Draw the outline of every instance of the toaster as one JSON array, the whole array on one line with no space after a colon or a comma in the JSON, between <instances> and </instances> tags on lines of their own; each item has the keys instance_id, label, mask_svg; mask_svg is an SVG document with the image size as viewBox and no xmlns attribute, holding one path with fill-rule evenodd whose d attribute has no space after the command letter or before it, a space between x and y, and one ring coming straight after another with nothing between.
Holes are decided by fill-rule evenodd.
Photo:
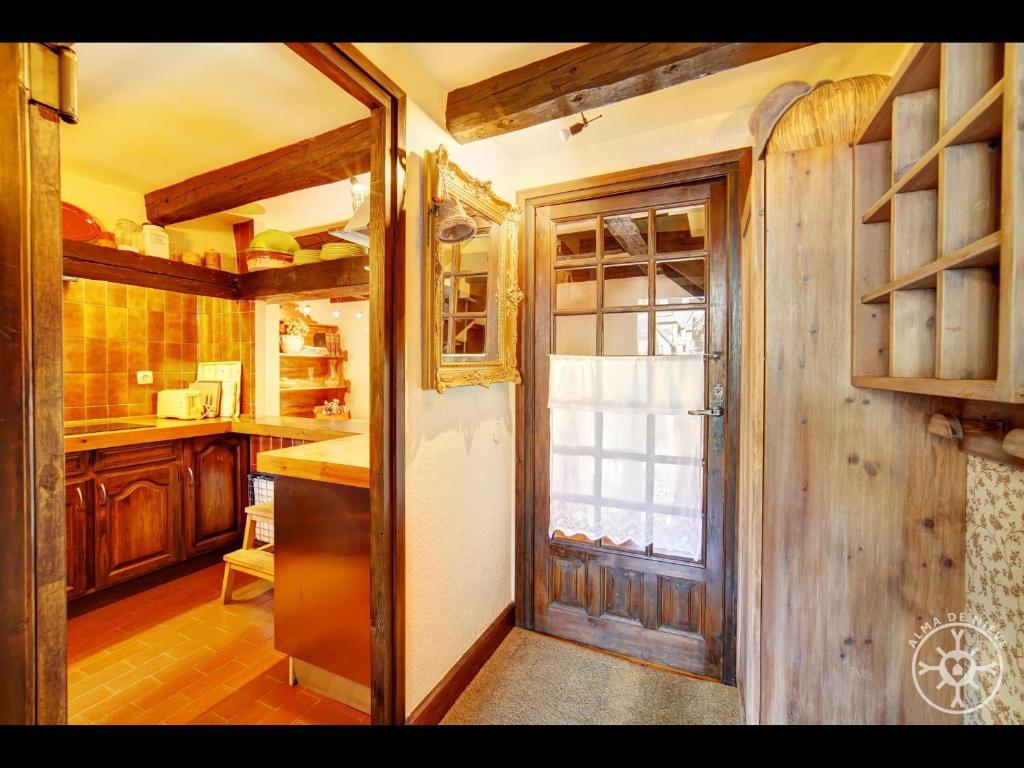
<instances>
[{"instance_id":1,"label":"toaster","mask_svg":"<svg viewBox=\"0 0 1024 768\"><path fill-rule=\"evenodd\" d=\"M190 389L166 389L158 392L157 403L157 418L196 419L202 418L204 410L204 399L201 391Z\"/></svg>"}]
</instances>

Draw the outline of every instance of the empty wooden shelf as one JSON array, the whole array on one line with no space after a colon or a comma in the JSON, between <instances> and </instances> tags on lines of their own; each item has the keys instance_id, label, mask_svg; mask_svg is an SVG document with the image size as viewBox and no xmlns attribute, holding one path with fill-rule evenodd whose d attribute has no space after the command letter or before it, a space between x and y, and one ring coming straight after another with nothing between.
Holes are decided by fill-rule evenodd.
<instances>
[{"instance_id":1,"label":"empty wooden shelf","mask_svg":"<svg viewBox=\"0 0 1024 768\"><path fill-rule=\"evenodd\" d=\"M1024 402L1024 102L1024 67L1019 44L975 43L930 43L913 46L855 141L855 178L852 377L854 385L951 397L1009 402Z\"/></svg>"}]
</instances>

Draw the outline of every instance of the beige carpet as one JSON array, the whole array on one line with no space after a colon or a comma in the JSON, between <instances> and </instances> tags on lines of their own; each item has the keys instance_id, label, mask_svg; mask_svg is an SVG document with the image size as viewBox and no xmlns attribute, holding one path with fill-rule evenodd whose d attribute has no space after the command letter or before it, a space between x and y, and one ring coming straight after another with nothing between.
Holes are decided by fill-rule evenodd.
<instances>
[{"instance_id":1,"label":"beige carpet","mask_svg":"<svg viewBox=\"0 0 1024 768\"><path fill-rule=\"evenodd\" d=\"M735 724L740 722L739 698L736 688L696 679L635 663L537 633L515 628L448 712L441 724Z\"/></svg>"}]
</instances>

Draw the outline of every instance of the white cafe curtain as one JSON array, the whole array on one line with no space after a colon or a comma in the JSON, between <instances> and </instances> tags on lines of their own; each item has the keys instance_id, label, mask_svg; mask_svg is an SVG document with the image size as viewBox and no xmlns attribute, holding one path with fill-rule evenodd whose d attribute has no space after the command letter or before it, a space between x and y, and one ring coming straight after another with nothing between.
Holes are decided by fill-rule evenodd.
<instances>
[{"instance_id":1,"label":"white cafe curtain","mask_svg":"<svg viewBox=\"0 0 1024 768\"><path fill-rule=\"evenodd\" d=\"M701 560L703 523L703 417L687 415L686 410L704 408L704 363L700 353L668 356L550 356L549 398L551 447L550 468L550 535L558 531L567 536L581 534L594 541L606 537L616 544L653 545L656 553Z\"/></svg>"}]
</instances>

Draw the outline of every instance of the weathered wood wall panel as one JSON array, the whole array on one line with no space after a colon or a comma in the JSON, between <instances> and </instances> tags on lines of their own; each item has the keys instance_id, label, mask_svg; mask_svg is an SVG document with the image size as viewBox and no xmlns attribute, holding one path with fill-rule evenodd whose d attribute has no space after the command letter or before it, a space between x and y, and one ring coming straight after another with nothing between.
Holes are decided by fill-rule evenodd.
<instances>
[{"instance_id":1,"label":"weathered wood wall panel","mask_svg":"<svg viewBox=\"0 0 1024 768\"><path fill-rule=\"evenodd\" d=\"M764 161L757 161L754 166L741 224L742 248L741 272L742 318L742 342L740 430L740 486L738 495L737 570L737 679L745 723L757 723L759 719L760 691L761 562L764 441L764 297Z\"/></svg>"},{"instance_id":2,"label":"weathered wood wall panel","mask_svg":"<svg viewBox=\"0 0 1024 768\"><path fill-rule=\"evenodd\" d=\"M851 384L851 274L854 212L851 148L838 145L769 156L766 161L765 432L763 522L760 722L767 723L836 723L949 722L949 718L926 705L913 688L910 640L923 619L938 612L963 610L965 459L953 442L928 435L925 425L940 404L925 397L854 388Z\"/></svg>"}]
</instances>

